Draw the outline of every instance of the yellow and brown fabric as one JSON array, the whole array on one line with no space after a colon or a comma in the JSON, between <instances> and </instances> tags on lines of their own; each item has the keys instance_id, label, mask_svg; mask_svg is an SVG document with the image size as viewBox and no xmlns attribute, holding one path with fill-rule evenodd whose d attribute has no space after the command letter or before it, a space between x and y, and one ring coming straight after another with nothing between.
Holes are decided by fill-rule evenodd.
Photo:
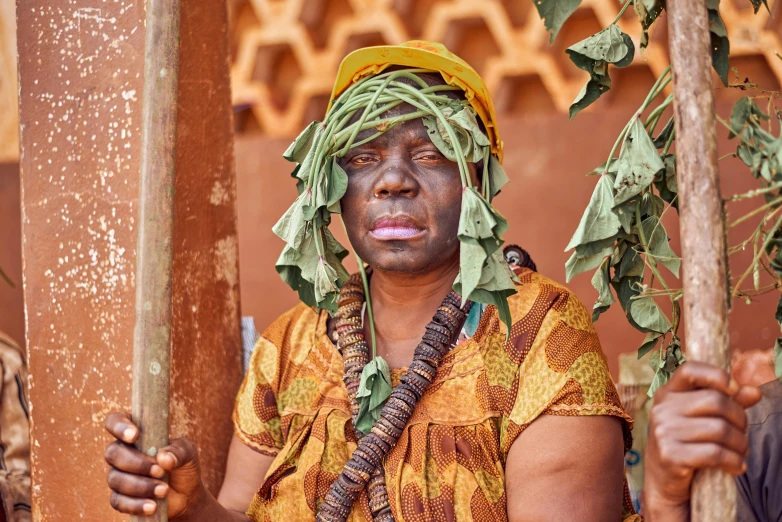
<instances>
[{"instance_id":1,"label":"yellow and brown fabric","mask_svg":"<svg viewBox=\"0 0 782 522\"><path fill-rule=\"evenodd\" d=\"M518 293L509 299L513 322L509 341L494 307L486 308L475 336L463 341L445 356L434 381L420 400L401 438L383 463L393 516L400 522L447 521L507 521L504 468L509 449L517 437L540 415L612 415L624 420L627 446L632 421L622 409L588 311L569 290L528 269L521 269ZM275 458L248 511L248 517L257 522L313 520L316 508L356 446L341 356L327 334L327 316L301 304L275 321L259 339L235 406L234 419L237 436L255 450ZM362 494L348 520L371 521L366 495ZM628 503L624 521L640 521ZM395 385L404 368L392 374Z\"/></svg>"}]
</instances>

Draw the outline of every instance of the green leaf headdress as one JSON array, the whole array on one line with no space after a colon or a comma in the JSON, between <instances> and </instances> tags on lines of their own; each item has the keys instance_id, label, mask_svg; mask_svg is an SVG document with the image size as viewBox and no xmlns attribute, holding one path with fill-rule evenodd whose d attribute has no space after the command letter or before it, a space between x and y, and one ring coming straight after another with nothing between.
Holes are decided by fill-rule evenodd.
<instances>
[{"instance_id":1,"label":"green leaf headdress","mask_svg":"<svg viewBox=\"0 0 782 522\"><path fill-rule=\"evenodd\" d=\"M350 149L374 139L403 122L421 118L432 141L444 156L458 164L463 188L462 204L458 235L460 242L460 270L453 289L465 298L497 307L502 321L510 328L511 321L507 298L515 292L515 277L502 256L502 235L508 227L507 222L491 205L492 199L508 181L498 158L502 148L491 145L497 143L496 128L484 120L486 133L478 122L482 118L471 99L476 93L440 69L413 68L383 72L388 63L373 74L365 74L342 92L330 108L324 121L311 123L283 154L286 159L296 164L292 175L297 179L299 197L272 229L286 243L276 266L280 274L306 304L336 313L339 290L350 276L341 262L348 253L329 231L332 215L341 213L340 201L347 188L347 175L338 162ZM483 165L480 188L473 185L468 168L469 162ZM428 85L420 75L439 71L446 80L446 85ZM406 103L413 107L413 112L390 116L387 111ZM447 95L449 91L465 91L468 100L459 100ZM358 141L359 132L371 130L370 136ZM358 260L363 274L363 264Z\"/></svg>"}]
</instances>

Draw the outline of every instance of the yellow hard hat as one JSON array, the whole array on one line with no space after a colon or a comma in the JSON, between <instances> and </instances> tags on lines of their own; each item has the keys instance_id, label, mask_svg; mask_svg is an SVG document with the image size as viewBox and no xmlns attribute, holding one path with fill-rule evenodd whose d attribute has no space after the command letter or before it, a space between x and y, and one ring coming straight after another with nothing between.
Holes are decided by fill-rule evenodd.
<instances>
[{"instance_id":1,"label":"yellow hard hat","mask_svg":"<svg viewBox=\"0 0 782 522\"><path fill-rule=\"evenodd\" d=\"M491 144L492 152L502 161L504 144L500 138L494 106L490 95L481 77L468 63L448 50L445 46L439 43L415 40L398 45L367 47L354 51L341 62L327 111L331 109L333 102L351 85L369 75L375 75L392 66L403 66L430 70L440 72L447 84L462 89L470 103L485 125Z\"/></svg>"}]
</instances>

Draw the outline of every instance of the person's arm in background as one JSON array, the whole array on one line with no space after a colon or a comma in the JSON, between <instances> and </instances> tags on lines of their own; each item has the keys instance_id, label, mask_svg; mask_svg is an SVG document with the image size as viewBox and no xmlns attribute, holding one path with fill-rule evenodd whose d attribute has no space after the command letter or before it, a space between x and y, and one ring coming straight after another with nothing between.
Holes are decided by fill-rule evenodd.
<instances>
[{"instance_id":1,"label":"person's arm in background","mask_svg":"<svg viewBox=\"0 0 782 522\"><path fill-rule=\"evenodd\" d=\"M0 522L28 522L31 518L30 448L28 409L26 395L26 367L21 348L0 332L0 371L2 371L2 388L0 392L0 442L4 450L0 455L0 497L3 505L0 511Z\"/></svg>"},{"instance_id":2,"label":"person's arm in background","mask_svg":"<svg viewBox=\"0 0 782 522\"><path fill-rule=\"evenodd\" d=\"M670 381L656 393L650 419L644 485L645 521L650 522L689 522L691 485L695 470L706 468L722 469L734 475L741 475L746 469L744 460L748 453L747 420L745 409L757 403L761 396L759 388L748 386L740 386L727 372L707 364L696 362L687 362L675 372Z\"/></svg>"}]
</instances>

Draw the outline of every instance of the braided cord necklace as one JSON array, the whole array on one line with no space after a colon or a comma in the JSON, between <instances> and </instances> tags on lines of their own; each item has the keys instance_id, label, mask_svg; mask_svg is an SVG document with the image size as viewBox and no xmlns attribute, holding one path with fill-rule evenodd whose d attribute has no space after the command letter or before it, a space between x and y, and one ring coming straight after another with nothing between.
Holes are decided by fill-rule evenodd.
<instances>
[{"instance_id":1,"label":"braided cord necklace","mask_svg":"<svg viewBox=\"0 0 782 522\"><path fill-rule=\"evenodd\" d=\"M345 522L362 489L367 488L372 516L375 522L391 522L395 520L391 511L382 463L383 459L396 444L409 420L418 401L434 379L443 356L447 353L458 336L472 305L468 299L461 307L462 298L452 290L445 298L425 330L422 340L415 349L413 361L398 386L394 388L377 421L367 435L355 430L360 443L319 506L316 518L318 522ZM338 346L342 354L345 374L343 378L350 398L353 423L355 427L360 405L356 398L363 369L370 361L370 350L364 338L362 314L365 300L365 287L359 274L350 277L341 290L338 305L336 329Z\"/></svg>"}]
</instances>

